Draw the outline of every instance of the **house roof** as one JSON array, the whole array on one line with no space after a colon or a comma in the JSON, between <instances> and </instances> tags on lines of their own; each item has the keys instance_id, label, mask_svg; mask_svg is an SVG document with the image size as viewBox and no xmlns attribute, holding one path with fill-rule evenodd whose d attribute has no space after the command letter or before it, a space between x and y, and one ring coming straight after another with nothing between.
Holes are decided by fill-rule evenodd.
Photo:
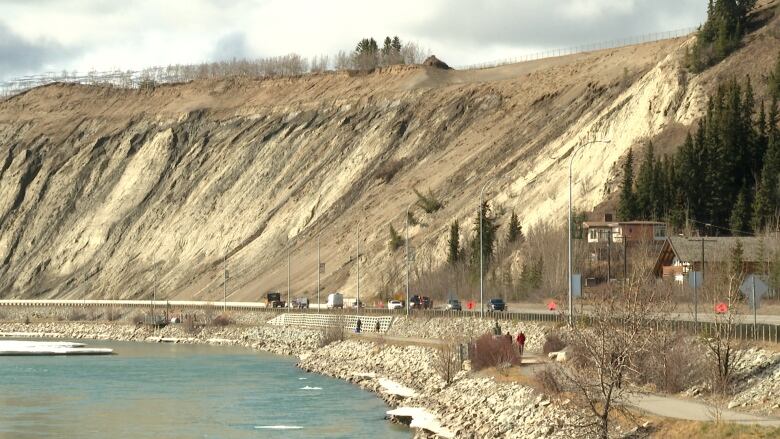
<instances>
[{"instance_id":1,"label":"house roof","mask_svg":"<svg viewBox=\"0 0 780 439\"><path fill-rule=\"evenodd\" d=\"M729 261L732 250L738 241L742 243L743 251L743 261L748 262L764 261L771 258L774 253L779 248L776 240L753 237L704 237L704 245L705 261L720 262ZM667 241L677 258L682 262L700 261L702 244L699 238L693 238L675 236L669 237Z\"/></svg>"},{"instance_id":2,"label":"house roof","mask_svg":"<svg viewBox=\"0 0 780 439\"><path fill-rule=\"evenodd\" d=\"M587 221L582 223L585 228L603 228L616 227L626 225L666 225L662 222L652 221L616 221L610 222L600 221Z\"/></svg>"}]
</instances>

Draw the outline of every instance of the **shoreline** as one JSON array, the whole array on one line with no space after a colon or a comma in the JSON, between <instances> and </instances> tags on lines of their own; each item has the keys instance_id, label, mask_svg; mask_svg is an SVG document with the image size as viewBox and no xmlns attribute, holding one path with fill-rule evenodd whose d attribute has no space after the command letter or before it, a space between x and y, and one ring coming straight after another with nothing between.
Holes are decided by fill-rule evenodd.
<instances>
[{"instance_id":1,"label":"shoreline","mask_svg":"<svg viewBox=\"0 0 780 439\"><path fill-rule=\"evenodd\" d=\"M573 415L573 408L559 406L530 388L516 383L502 382L463 370L457 373L452 383L446 386L432 364L434 351L431 347L391 345L387 343L349 338L320 347L323 331L289 326L274 326L262 323L249 325L207 326L196 333L187 333L181 325L171 325L157 329L122 321L106 322L59 321L55 322L0 322L0 333L19 333L26 337L148 342L161 342L167 338L178 343L240 346L279 355L296 357L296 366L309 373L315 373L346 381L372 393L385 402L389 411L401 408L425 411L426 420L406 416L385 416L389 421L410 426L413 437L423 438L432 437L567 437L571 434L564 421ZM397 321L390 335L403 336L426 333L420 327L433 324L428 320ZM460 322L451 320L446 323L455 326L446 330L469 332L479 332L493 324L489 321L464 320ZM534 345L543 339L542 329L536 324L523 324Z\"/></svg>"}]
</instances>

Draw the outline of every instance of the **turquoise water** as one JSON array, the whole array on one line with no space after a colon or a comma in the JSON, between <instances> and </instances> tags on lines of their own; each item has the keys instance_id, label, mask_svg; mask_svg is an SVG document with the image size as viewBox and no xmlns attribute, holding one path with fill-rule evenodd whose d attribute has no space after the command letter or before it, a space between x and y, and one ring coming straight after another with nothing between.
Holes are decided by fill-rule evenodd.
<instances>
[{"instance_id":1,"label":"turquoise water","mask_svg":"<svg viewBox=\"0 0 780 439\"><path fill-rule=\"evenodd\" d=\"M0 438L186 438L410 438L409 430L384 420L385 404L374 395L342 381L304 372L296 368L294 359L237 348L89 341L88 347L112 347L119 355L83 357L0 357Z\"/></svg>"}]
</instances>

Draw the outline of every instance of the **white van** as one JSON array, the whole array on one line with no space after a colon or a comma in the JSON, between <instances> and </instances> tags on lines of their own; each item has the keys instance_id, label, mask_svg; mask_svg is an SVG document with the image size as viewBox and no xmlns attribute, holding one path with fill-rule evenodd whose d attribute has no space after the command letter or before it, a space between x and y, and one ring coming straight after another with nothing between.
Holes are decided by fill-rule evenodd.
<instances>
[{"instance_id":1,"label":"white van","mask_svg":"<svg viewBox=\"0 0 780 439\"><path fill-rule=\"evenodd\" d=\"M343 295L340 293L332 293L328 295L327 302L327 308L331 309L332 308L343 308L344 304Z\"/></svg>"}]
</instances>

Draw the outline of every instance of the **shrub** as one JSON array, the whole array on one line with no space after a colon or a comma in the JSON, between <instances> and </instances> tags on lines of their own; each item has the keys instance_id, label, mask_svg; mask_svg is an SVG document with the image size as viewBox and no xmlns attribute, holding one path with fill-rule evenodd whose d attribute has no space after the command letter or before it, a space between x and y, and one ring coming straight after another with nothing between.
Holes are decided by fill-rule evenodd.
<instances>
[{"instance_id":1,"label":"shrub","mask_svg":"<svg viewBox=\"0 0 780 439\"><path fill-rule=\"evenodd\" d=\"M535 373L534 378L543 392L549 395L557 395L561 393L562 387L554 370L550 367L546 367L541 369Z\"/></svg>"},{"instance_id":2,"label":"shrub","mask_svg":"<svg viewBox=\"0 0 780 439\"><path fill-rule=\"evenodd\" d=\"M85 319L86 315L82 310L78 309L73 309L68 313L67 318L67 320L72 321L81 321Z\"/></svg>"},{"instance_id":3,"label":"shrub","mask_svg":"<svg viewBox=\"0 0 780 439\"><path fill-rule=\"evenodd\" d=\"M567 345L561 340L560 336L554 333L548 333L545 338L545 342L543 346L543 352L545 355L551 352L557 352L563 350Z\"/></svg>"},{"instance_id":4,"label":"shrub","mask_svg":"<svg viewBox=\"0 0 780 439\"><path fill-rule=\"evenodd\" d=\"M421 193L416 189L412 189L418 198L417 205L421 207L426 213L430 214L435 212L441 209L443 205L434 195L430 189L429 190L427 196Z\"/></svg>"},{"instance_id":5,"label":"shrub","mask_svg":"<svg viewBox=\"0 0 780 439\"><path fill-rule=\"evenodd\" d=\"M322 330L322 337L320 342L320 346L323 347L335 342L342 341L345 339L345 332L343 322L341 319L337 319Z\"/></svg>"},{"instance_id":6,"label":"shrub","mask_svg":"<svg viewBox=\"0 0 780 439\"><path fill-rule=\"evenodd\" d=\"M387 160L380 165L377 169L375 173L376 178L380 179L385 183L389 183L393 178L403 167L403 163L399 160Z\"/></svg>"},{"instance_id":7,"label":"shrub","mask_svg":"<svg viewBox=\"0 0 780 439\"><path fill-rule=\"evenodd\" d=\"M470 346L469 353L469 358L474 370L479 370L490 367L497 367L507 365L515 365L519 364L520 360L519 356L513 344L512 337L502 336L495 336L488 333L481 336Z\"/></svg>"},{"instance_id":8,"label":"shrub","mask_svg":"<svg viewBox=\"0 0 780 439\"><path fill-rule=\"evenodd\" d=\"M212 320L212 324L216 326L224 327L229 325L232 323L232 319L226 314L220 314Z\"/></svg>"},{"instance_id":9,"label":"shrub","mask_svg":"<svg viewBox=\"0 0 780 439\"><path fill-rule=\"evenodd\" d=\"M134 314L131 319L132 322L137 325L142 324L144 321L144 314L139 312Z\"/></svg>"},{"instance_id":10,"label":"shrub","mask_svg":"<svg viewBox=\"0 0 780 439\"><path fill-rule=\"evenodd\" d=\"M459 345L454 343L442 343L435 348L433 362L434 369L445 382L445 384L450 384L452 381L455 375L461 368L459 348Z\"/></svg>"},{"instance_id":11,"label":"shrub","mask_svg":"<svg viewBox=\"0 0 780 439\"><path fill-rule=\"evenodd\" d=\"M182 328L186 333L190 334L194 334L199 331L200 327L197 323L196 319L194 315L185 315L182 320Z\"/></svg>"},{"instance_id":12,"label":"shrub","mask_svg":"<svg viewBox=\"0 0 780 439\"><path fill-rule=\"evenodd\" d=\"M391 224L389 227L389 235L390 235L388 243L388 247L390 252L394 252L399 248L404 245L404 241L402 237L398 233Z\"/></svg>"}]
</instances>

